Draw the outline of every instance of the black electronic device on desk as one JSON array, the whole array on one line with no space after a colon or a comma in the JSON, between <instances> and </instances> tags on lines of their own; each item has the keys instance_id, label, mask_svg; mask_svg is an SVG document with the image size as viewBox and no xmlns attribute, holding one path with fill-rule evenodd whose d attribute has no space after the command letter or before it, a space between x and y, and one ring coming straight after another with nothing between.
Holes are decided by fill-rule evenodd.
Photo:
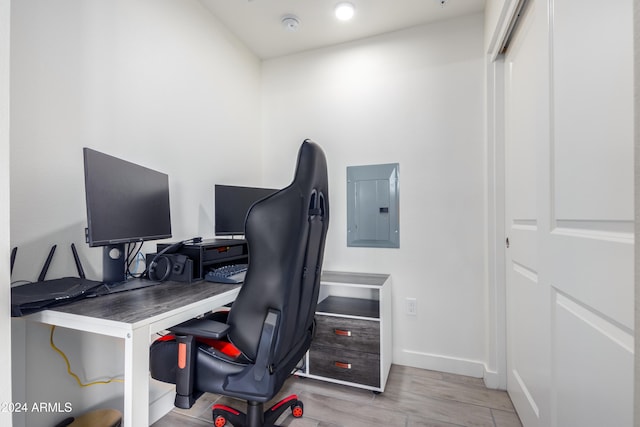
<instances>
[{"instance_id":1,"label":"black electronic device on desk","mask_svg":"<svg viewBox=\"0 0 640 427\"><path fill-rule=\"evenodd\" d=\"M245 219L249 210L254 203L267 197L278 191L277 189L226 185L222 185L216 184L214 188L215 234L228 236L239 235L244 235L245 229Z\"/></svg>"},{"instance_id":2,"label":"black electronic device on desk","mask_svg":"<svg viewBox=\"0 0 640 427\"><path fill-rule=\"evenodd\" d=\"M126 287L131 260L139 251L138 244L145 241L162 239L172 237L170 211L169 188L169 178L167 174L87 148L83 148L87 219L86 240L90 247L103 247L103 281L116 288L120 282Z\"/></svg>"},{"instance_id":3,"label":"black electronic device on desk","mask_svg":"<svg viewBox=\"0 0 640 427\"><path fill-rule=\"evenodd\" d=\"M102 282L86 279L83 269L74 244L71 244L71 248L78 273L78 277L65 277L46 281L46 275L57 246L53 245L36 282L11 287L11 317L17 317L65 304L86 298L107 293L107 289ZM12 265L15 260L15 254L18 249L14 247Z\"/></svg>"},{"instance_id":4,"label":"black electronic device on desk","mask_svg":"<svg viewBox=\"0 0 640 427\"><path fill-rule=\"evenodd\" d=\"M175 256L180 255L185 255L193 264L192 269L192 277L194 280L203 279L206 273L212 268L224 264L236 263L240 264L248 262L248 249L246 241L242 239L204 239L201 241L183 244L176 250L172 252ZM159 253L175 244L169 243L157 243L157 252ZM186 281L186 276L184 280L173 278L175 280Z\"/></svg>"},{"instance_id":5,"label":"black electronic device on desk","mask_svg":"<svg viewBox=\"0 0 640 427\"><path fill-rule=\"evenodd\" d=\"M162 245L162 250L158 244L158 253L147 254L146 259L147 268L146 272L149 279L163 281L169 280L173 281L190 283L194 277L193 268L193 260L186 255L178 252L186 245L191 244L197 244L202 242L202 237L196 237L167 245Z\"/></svg>"},{"instance_id":6,"label":"black electronic device on desk","mask_svg":"<svg viewBox=\"0 0 640 427\"><path fill-rule=\"evenodd\" d=\"M205 280L211 282L233 284L238 284L243 283L248 268L248 264L232 264L212 269L205 275Z\"/></svg>"},{"instance_id":7,"label":"black electronic device on desk","mask_svg":"<svg viewBox=\"0 0 640 427\"><path fill-rule=\"evenodd\" d=\"M11 288L11 317L17 317L76 301L82 299L100 294L105 293L106 289L102 283L84 278L71 277L62 278L31 283Z\"/></svg>"}]
</instances>

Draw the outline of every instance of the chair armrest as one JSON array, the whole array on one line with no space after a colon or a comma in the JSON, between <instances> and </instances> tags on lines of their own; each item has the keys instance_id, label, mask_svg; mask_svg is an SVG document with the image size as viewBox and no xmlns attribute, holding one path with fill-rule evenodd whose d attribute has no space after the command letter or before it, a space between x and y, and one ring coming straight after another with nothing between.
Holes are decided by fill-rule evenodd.
<instances>
[{"instance_id":1,"label":"chair armrest","mask_svg":"<svg viewBox=\"0 0 640 427\"><path fill-rule=\"evenodd\" d=\"M264 321L255 361L245 369L235 374L229 375L224 390L228 392L238 393L244 399L260 401L264 402L263 398L268 395L274 395L274 381L276 381L273 374L273 361L278 325L280 321L280 312L270 308Z\"/></svg>"},{"instance_id":2,"label":"chair armrest","mask_svg":"<svg viewBox=\"0 0 640 427\"><path fill-rule=\"evenodd\" d=\"M212 320L206 319L192 319L183 323L170 328L170 331L177 335L191 335L199 337L217 339L224 338L227 334L230 327L227 324Z\"/></svg>"},{"instance_id":3,"label":"chair armrest","mask_svg":"<svg viewBox=\"0 0 640 427\"><path fill-rule=\"evenodd\" d=\"M258 369L254 373L254 379L257 381L261 381L265 374L273 369L272 361L275 342L275 338L280 316L280 312L270 308L264 322L255 363L255 365Z\"/></svg>"},{"instance_id":4,"label":"chair armrest","mask_svg":"<svg viewBox=\"0 0 640 427\"><path fill-rule=\"evenodd\" d=\"M227 334L229 327L227 324L209 319L192 319L169 329L175 336L178 347L177 356L176 383L176 394L174 405L180 408L189 409L195 401L194 393L195 373L195 367L197 348L197 344L196 337L218 339L224 338Z\"/></svg>"}]
</instances>

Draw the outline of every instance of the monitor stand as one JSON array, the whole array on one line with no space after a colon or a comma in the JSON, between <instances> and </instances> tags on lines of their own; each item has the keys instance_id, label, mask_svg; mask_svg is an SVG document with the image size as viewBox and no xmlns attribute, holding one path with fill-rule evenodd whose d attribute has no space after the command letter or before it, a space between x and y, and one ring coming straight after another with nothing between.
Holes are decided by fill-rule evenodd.
<instances>
[{"instance_id":1,"label":"monitor stand","mask_svg":"<svg viewBox=\"0 0 640 427\"><path fill-rule=\"evenodd\" d=\"M138 278L127 279L126 274L126 253L124 244L117 244L103 247L103 283L108 287L108 293L113 293L153 286L161 282Z\"/></svg>"},{"instance_id":2,"label":"monitor stand","mask_svg":"<svg viewBox=\"0 0 640 427\"><path fill-rule=\"evenodd\" d=\"M103 246L103 282L106 284L112 284L124 282L126 279L126 269L125 244L114 244L114 245Z\"/></svg>"}]
</instances>

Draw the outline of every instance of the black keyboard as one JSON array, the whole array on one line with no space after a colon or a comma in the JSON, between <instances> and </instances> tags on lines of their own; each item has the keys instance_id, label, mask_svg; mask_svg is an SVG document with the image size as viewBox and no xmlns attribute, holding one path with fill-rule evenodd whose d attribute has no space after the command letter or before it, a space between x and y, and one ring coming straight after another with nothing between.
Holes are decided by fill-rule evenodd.
<instances>
[{"instance_id":1,"label":"black keyboard","mask_svg":"<svg viewBox=\"0 0 640 427\"><path fill-rule=\"evenodd\" d=\"M216 268L209 271L205 276L206 281L219 283L236 284L243 283L248 266L247 264L233 264Z\"/></svg>"}]
</instances>

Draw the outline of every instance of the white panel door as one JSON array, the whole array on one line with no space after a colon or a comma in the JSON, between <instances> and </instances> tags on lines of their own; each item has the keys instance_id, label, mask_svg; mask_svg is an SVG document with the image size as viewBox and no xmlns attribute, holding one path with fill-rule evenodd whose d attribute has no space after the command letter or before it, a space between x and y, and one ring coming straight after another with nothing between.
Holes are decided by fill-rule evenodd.
<instances>
[{"instance_id":1,"label":"white panel door","mask_svg":"<svg viewBox=\"0 0 640 427\"><path fill-rule=\"evenodd\" d=\"M508 389L525 427L538 426L567 427L632 426L633 407L633 214L633 93L632 0L529 0L505 57L505 90L506 228L510 243L506 259Z\"/></svg>"},{"instance_id":2,"label":"white panel door","mask_svg":"<svg viewBox=\"0 0 640 427\"><path fill-rule=\"evenodd\" d=\"M524 426L549 426L550 346L549 333L550 329L549 285L541 279L539 241L541 230L548 230L549 225L541 213L543 207L538 180L539 170L545 168L543 148L549 144L549 92L547 30L547 11L545 1L529 1L522 13L505 58L505 113L506 119L505 136L506 220L505 229L510 243L506 251L507 351L507 388Z\"/></svg>"},{"instance_id":3,"label":"white panel door","mask_svg":"<svg viewBox=\"0 0 640 427\"><path fill-rule=\"evenodd\" d=\"M551 218L551 232L544 236L544 262L548 269L548 279L552 288L552 338L553 384L555 399L554 426L631 426L633 411L633 238L633 93L632 0L551 0L551 26L552 42L551 68L552 90L552 131L550 153L549 214Z\"/></svg>"}]
</instances>

